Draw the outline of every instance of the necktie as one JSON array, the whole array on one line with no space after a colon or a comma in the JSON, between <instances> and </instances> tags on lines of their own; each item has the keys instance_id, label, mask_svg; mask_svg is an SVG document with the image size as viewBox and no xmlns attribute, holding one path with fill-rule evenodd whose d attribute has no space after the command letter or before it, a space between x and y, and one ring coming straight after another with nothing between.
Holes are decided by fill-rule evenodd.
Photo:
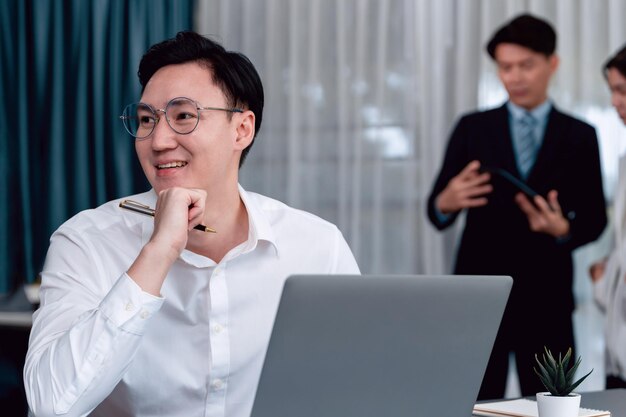
<instances>
[{"instance_id":1,"label":"necktie","mask_svg":"<svg viewBox=\"0 0 626 417\"><path fill-rule=\"evenodd\" d=\"M535 118L529 113L525 113L523 117L520 119L519 126L520 126L519 135L517 146L517 153L518 165L521 175L526 178L534 162L537 148L535 134L535 129L537 122Z\"/></svg>"}]
</instances>

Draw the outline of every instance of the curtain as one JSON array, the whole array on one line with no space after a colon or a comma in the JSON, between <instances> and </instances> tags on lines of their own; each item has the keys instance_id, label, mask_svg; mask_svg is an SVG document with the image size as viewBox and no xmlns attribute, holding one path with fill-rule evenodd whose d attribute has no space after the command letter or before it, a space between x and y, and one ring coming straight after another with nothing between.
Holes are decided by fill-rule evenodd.
<instances>
[{"instance_id":1,"label":"curtain","mask_svg":"<svg viewBox=\"0 0 626 417\"><path fill-rule=\"evenodd\" d=\"M142 0L8 0L0 3L0 165L0 293L7 293L22 283L33 281L42 266L51 233L63 222L80 210L96 207L108 200L148 188L135 156L133 141L125 132L118 118L125 104L139 99L140 87L136 74L140 57L151 44L172 36L178 31L192 28L194 1Z\"/></svg>"},{"instance_id":2,"label":"curtain","mask_svg":"<svg viewBox=\"0 0 626 417\"><path fill-rule=\"evenodd\" d=\"M450 274L462 220L444 233L437 232L426 219L425 203L442 160L453 123L465 112L501 104L507 98L492 62L485 51L485 45L496 28L515 15L527 11L551 21L559 35L557 51L562 61L549 93L561 109L575 114L595 125L599 135L606 191L610 198L619 156L626 148L626 132L611 106L608 91L600 70L607 57L626 42L626 1L612 0L199 0L195 17L195 30L222 41L228 49L241 51L250 57L262 76L266 92L264 123L240 175L244 187L279 199L335 222L345 235L364 273ZM591 303L588 264L600 256L606 237L575 252L576 274L574 290L578 303L575 319L578 351L589 358L596 370L581 389L602 389L602 321Z\"/></svg>"},{"instance_id":3,"label":"curtain","mask_svg":"<svg viewBox=\"0 0 626 417\"><path fill-rule=\"evenodd\" d=\"M264 122L255 145L241 171L241 180L244 186L319 215L337 224L344 234L364 272L405 273L442 270L452 252L453 243L430 227L424 215L424 202L439 161L447 133L456 114L462 109L475 106L475 95L450 83L456 58L452 54L455 37L454 1L421 2L412 0L306 0L210 0L198 2L196 30L222 41L227 48L241 51L250 57L261 74L266 92Z\"/></svg>"}]
</instances>

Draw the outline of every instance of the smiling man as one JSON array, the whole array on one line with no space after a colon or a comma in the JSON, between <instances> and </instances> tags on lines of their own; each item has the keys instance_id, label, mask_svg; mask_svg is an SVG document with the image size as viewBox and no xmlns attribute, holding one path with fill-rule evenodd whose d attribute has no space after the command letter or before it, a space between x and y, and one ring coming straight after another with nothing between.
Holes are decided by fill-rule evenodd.
<instances>
[{"instance_id":1,"label":"smiling man","mask_svg":"<svg viewBox=\"0 0 626 417\"><path fill-rule=\"evenodd\" d=\"M249 416L283 283L290 274L354 274L359 272L354 258L340 231L333 225L313 215L243 189L238 182L239 169L260 128L263 108L263 87L255 68L244 55L224 50L219 44L192 32L181 32L174 38L152 46L142 58L138 73L143 92L139 102L128 105L120 118L134 141L137 154L152 190L127 198L156 209L154 218L120 209L120 199L76 215L54 232L42 273L41 308L35 313L24 373L30 411L37 416L214 416L245 417ZM209 226L216 234L195 230L198 225Z\"/></svg>"},{"instance_id":2,"label":"smiling man","mask_svg":"<svg viewBox=\"0 0 626 417\"><path fill-rule=\"evenodd\" d=\"M462 210L468 211L454 270L458 274L511 275L515 282L479 395L480 400L504 397L510 351L515 354L522 395L532 395L544 389L533 371L535 353L541 353L545 345L554 352L564 352L574 345L571 315L574 305L572 290L573 269L571 254L574 249L596 239L605 227L606 217L596 131L589 125L559 111L548 97L549 82L560 64L556 51L556 35L550 23L527 14L515 18L497 30L487 45L487 51L497 66L499 77L509 96L508 102L498 108L463 116L454 129L447 148L443 164L428 201L428 214L432 223L440 230L450 226Z\"/></svg>"}]
</instances>

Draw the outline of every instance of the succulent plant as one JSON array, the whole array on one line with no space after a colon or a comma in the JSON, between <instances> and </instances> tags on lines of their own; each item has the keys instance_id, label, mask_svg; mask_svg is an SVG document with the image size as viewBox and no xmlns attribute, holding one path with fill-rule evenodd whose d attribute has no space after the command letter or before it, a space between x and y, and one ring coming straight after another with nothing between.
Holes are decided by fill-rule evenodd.
<instances>
[{"instance_id":1,"label":"succulent plant","mask_svg":"<svg viewBox=\"0 0 626 417\"><path fill-rule=\"evenodd\" d=\"M548 391L554 396L567 396L588 376L593 372L593 369L588 373L573 383L576 371L581 362L581 357L578 358L573 365L570 365L572 353L572 349L569 348L563 358L560 352L557 361L549 350L544 346L545 353L542 356L541 362L535 353L535 359L538 365L539 371L537 368L533 368L535 372L539 377L541 381Z\"/></svg>"}]
</instances>

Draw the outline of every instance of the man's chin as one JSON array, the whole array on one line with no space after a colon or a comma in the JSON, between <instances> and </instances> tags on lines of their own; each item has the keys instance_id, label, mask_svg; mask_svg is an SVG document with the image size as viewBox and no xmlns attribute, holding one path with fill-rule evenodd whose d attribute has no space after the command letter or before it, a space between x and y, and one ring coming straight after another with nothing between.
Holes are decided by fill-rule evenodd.
<instances>
[{"instance_id":1,"label":"man's chin","mask_svg":"<svg viewBox=\"0 0 626 417\"><path fill-rule=\"evenodd\" d=\"M536 107L537 107L538 104L531 100L527 99L511 99L511 102L519 107L524 108L522 109L530 110Z\"/></svg>"},{"instance_id":2,"label":"man's chin","mask_svg":"<svg viewBox=\"0 0 626 417\"><path fill-rule=\"evenodd\" d=\"M174 181L170 181L154 180L155 181L150 181L150 184L157 194L164 190L171 188L178 187L185 187L184 185Z\"/></svg>"}]
</instances>

